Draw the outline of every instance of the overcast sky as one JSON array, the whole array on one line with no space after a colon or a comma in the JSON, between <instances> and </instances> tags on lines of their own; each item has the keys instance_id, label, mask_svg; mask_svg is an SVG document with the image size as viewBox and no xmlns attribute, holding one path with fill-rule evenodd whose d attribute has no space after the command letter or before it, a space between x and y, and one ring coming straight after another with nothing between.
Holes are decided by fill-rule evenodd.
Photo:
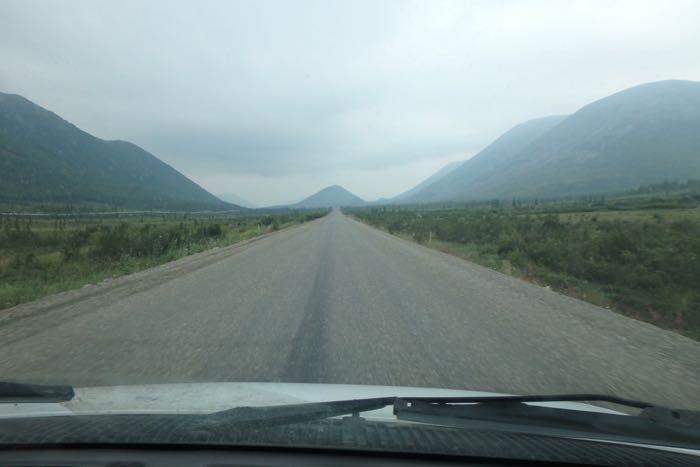
<instances>
[{"instance_id":1,"label":"overcast sky","mask_svg":"<svg viewBox=\"0 0 700 467\"><path fill-rule=\"evenodd\" d=\"M340 184L366 199L397 195L449 162L470 157L511 126L531 118L572 112L593 100L640 83L672 78L700 80L700 2L696 1L503 1L412 2L404 1L240 1L12 1L0 0L0 91L18 93L101 138L127 140L140 145L214 193L232 192L261 205L298 200L330 184Z\"/></svg>"}]
</instances>

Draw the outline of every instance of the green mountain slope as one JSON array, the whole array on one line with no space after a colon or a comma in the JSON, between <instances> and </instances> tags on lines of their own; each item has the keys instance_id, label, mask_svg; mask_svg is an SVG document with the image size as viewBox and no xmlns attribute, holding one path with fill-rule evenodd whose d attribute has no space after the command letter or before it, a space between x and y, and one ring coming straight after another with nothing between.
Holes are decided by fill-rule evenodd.
<instances>
[{"instance_id":1,"label":"green mountain slope","mask_svg":"<svg viewBox=\"0 0 700 467\"><path fill-rule=\"evenodd\" d=\"M357 206L366 205L365 201L338 185L334 185L325 188L296 204L291 206L295 208L325 208L347 206Z\"/></svg>"},{"instance_id":2,"label":"green mountain slope","mask_svg":"<svg viewBox=\"0 0 700 467\"><path fill-rule=\"evenodd\" d=\"M153 155L133 144L122 141L105 141L92 136L47 110L18 95L0 93L0 202L13 203L96 203L131 209L189 210L194 209L230 209L238 207L220 200Z\"/></svg>"},{"instance_id":3,"label":"green mountain slope","mask_svg":"<svg viewBox=\"0 0 700 467\"><path fill-rule=\"evenodd\" d=\"M521 197L549 197L620 191L643 185L666 181L685 180L700 177L700 83L688 81L663 81L637 86L596 101L557 123L515 151L505 156L502 151L493 151L497 141L434 186L415 195L413 202Z\"/></svg>"}]
</instances>

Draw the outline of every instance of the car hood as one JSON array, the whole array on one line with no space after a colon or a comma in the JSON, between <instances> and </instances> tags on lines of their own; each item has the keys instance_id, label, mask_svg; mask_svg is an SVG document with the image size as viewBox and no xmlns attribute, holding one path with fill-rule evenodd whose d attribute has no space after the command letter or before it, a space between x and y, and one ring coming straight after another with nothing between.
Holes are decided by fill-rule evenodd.
<instances>
[{"instance_id":1,"label":"car hood","mask_svg":"<svg viewBox=\"0 0 700 467\"><path fill-rule=\"evenodd\" d=\"M75 398L69 401L58 403L22 403L0 404L0 418L43 416L103 414L156 414L175 414L210 413L238 407L255 407L382 397L405 397L496 396L505 394L464 390L387 386L290 383L183 383L75 388ZM535 405L608 413L620 413L603 408L581 403L563 402L536 403ZM391 407L363 413L366 418L396 420Z\"/></svg>"}]
</instances>

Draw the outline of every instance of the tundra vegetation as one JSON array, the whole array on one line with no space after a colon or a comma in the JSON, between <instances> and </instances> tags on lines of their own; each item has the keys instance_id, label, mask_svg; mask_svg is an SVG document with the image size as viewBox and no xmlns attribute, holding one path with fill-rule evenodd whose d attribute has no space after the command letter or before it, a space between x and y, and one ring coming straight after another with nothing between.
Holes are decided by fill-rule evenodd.
<instances>
[{"instance_id":1,"label":"tundra vegetation","mask_svg":"<svg viewBox=\"0 0 700 467\"><path fill-rule=\"evenodd\" d=\"M321 210L310 212L293 212L259 215L222 215L170 214L133 216L128 214L100 215L80 214L41 216L0 215L0 309L9 307L47 295L144 269L212 248L230 245L272 231L315 219L327 213Z\"/></svg>"},{"instance_id":2,"label":"tundra vegetation","mask_svg":"<svg viewBox=\"0 0 700 467\"><path fill-rule=\"evenodd\" d=\"M487 201L462 204L424 206L383 206L351 210L357 218L395 234L541 285L549 286L558 291L686 335L700 340L700 180L683 183L667 183L643 187L615 197L592 196L575 199Z\"/></svg>"}]
</instances>

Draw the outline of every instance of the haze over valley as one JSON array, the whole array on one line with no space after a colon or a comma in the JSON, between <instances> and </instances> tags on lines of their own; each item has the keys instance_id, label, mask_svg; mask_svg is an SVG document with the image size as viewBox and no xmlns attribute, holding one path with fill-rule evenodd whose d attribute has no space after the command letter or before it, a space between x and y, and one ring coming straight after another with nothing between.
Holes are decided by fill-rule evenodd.
<instances>
[{"instance_id":1,"label":"haze over valley","mask_svg":"<svg viewBox=\"0 0 700 467\"><path fill-rule=\"evenodd\" d=\"M371 204L416 204L522 198L530 199L617 193L651 184L700 179L700 82L669 80L636 86L592 102L571 115L545 117L524 122L507 131L470 159L450 163L407 191L376 201L363 199L338 185L329 186L297 202L276 207L309 208L356 206ZM90 205L123 209L176 210L243 210L257 207L232 192L216 197L148 152L128 142L99 140L52 113L20 96L0 93L0 148L3 158L1 202L19 205L37 203Z\"/></svg>"},{"instance_id":2,"label":"haze over valley","mask_svg":"<svg viewBox=\"0 0 700 467\"><path fill-rule=\"evenodd\" d=\"M212 2L208 8L194 9L188 4L171 4L165 11L157 4L141 5L137 15L127 6L77 1L71 9L51 1L29 14L23 1L5 1L1 10L0 51L5 71L0 74L0 92L20 95L103 141L120 140L136 144L214 195L230 193L259 207L293 204L331 185L340 185L363 200L389 199L411 189L449 163L469 159L517 124L552 115L571 115L588 104L637 85L672 79L700 81L696 57L698 5L693 2L646 2L618 1L604 9L539 0L526 6L511 2L351 2L334 4L260 6L252 2ZM166 25L178 24L177 32Z\"/></svg>"}]
</instances>

